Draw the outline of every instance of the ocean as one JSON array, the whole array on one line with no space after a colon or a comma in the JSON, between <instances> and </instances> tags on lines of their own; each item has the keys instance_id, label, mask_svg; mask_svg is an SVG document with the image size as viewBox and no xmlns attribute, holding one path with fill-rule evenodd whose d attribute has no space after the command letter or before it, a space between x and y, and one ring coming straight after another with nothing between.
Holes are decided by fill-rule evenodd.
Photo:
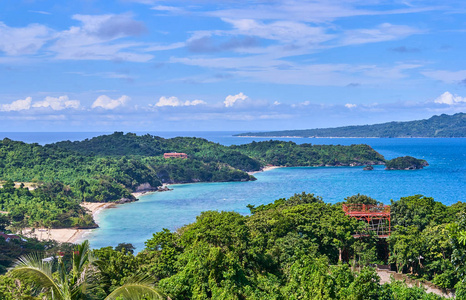
<instances>
[{"instance_id":1,"label":"ocean","mask_svg":"<svg viewBox=\"0 0 466 300\"><path fill-rule=\"evenodd\" d=\"M257 205L269 203L280 198L303 192L315 194L322 197L324 201L331 203L343 201L347 197L358 193L365 194L386 204L405 196L420 194L430 197L447 205L466 200L466 139L458 138L413 138L407 139L385 138L281 138L299 143L350 145L364 143L369 145L388 159L408 155L428 160L430 166L422 170L408 171L385 171L383 166L375 166L373 171L363 171L361 167L317 167L281 168L255 174L258 181L222 183L203 183L172 185L173 191L148 194L140 197L140 201L122 205L102 211L96 218L100 227L86 234L84 238L89 239L92 247L115 246L122 242L132 243L138 251L144 249L144 243L152 234L165 228L174 230L194 221L201 212L209 210L234 211L244 214L248 214L247 204ZM103 134L93 133L0 133L0 137L44 144L64 140L80 140ZM248 138L232 137L236 132L148 132L167 138L178 136L191 136L202 137L224 145L241 144L256 141L268 140L271 138Z\"/></svg>"}]
</instances>

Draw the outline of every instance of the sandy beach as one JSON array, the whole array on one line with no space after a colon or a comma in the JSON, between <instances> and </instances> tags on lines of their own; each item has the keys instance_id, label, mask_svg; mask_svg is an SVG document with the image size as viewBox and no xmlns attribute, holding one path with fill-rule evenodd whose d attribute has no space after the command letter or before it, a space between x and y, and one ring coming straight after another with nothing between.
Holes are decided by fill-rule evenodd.
<instances>
[{"instance_id":1,"label":"sandy beach","mask_svg":"<svg viewBox=\"0 0 466 300\"><path fill-rule=\"evenodd\" d=\"M280 166L266 166L261 170L260 171L246 172L250 175L252 175L258 173L267 171L278 168L283 168Z\"/></svg>"},{"instance_id":2,"label":"sandy beach","mask_svg":"<svg viewBox=\"0 0 466 300\"><path fill-rule=\"evenodd\" d=\"M80 239L84 233L92 229L78 229L70 228L56 229L38 228L32 229L27 227L22 233L27 237L34 237L40 240L54 240L61 243L73 243ZM90 211L94 219L99 212L114 205L113 203L96 203L84 202L80 205Z\"/></svg>"}]
</instances>

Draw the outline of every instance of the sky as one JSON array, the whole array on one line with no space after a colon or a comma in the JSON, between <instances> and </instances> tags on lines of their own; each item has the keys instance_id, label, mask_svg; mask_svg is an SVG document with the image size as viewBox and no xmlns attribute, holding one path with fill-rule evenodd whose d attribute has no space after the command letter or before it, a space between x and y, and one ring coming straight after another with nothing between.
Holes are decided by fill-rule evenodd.
<instances>
[{"instance_id":1,"label":"sky","mask_svg":"<svg viewBox=\"0 0 466 300\"><path fill-rule=\"evenodd\" d=\"M466 2L459 0L432 1L386 0L188 0L117 0L113 1L71 0L58 1L36 0L0 0L0 131L138 131L257 131L320 128L429 118L433 115L466 112Z\"/></svg>"}]
</instances>

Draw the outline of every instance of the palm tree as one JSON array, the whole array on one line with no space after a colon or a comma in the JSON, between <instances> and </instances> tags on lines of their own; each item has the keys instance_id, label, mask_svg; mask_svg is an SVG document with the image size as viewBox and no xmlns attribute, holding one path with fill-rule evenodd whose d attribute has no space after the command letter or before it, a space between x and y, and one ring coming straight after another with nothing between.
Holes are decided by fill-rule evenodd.
<instances>
[{"instance_id":1,"label":"palm tree","mask_svg":"<svg viewBox=\"0 0 466 300\"><path fill-rule=\"evenodd\" d=\"M38 255L30 255L21 257L10 271L10 275L21 280L26 280L33 283L35 292L45 292L47 299L58 300L76 300L87 299L87 288L94 283L95 276L98 272L96 266L97 259L93 257L89 247L89 242L85 241L76 247L72 257L72 270L68 273L64 264L60 257L56 277L52 271L52 265L48 262L44 262ZM104 299L109 300L118 298L131 300L136 299L164 299L163 295L153 287L149 283L145 278L134 278L133 280L118 288Z\"/></svg>"}]
</instances>

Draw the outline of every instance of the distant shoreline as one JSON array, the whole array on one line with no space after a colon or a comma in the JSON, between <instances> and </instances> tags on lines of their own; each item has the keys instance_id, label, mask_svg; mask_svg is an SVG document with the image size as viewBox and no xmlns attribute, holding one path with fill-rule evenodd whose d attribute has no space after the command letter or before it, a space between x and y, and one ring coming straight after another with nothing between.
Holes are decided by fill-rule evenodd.
<instances>
[{"instance_id":1,"label":"distant shoreline","mask_svg":"<svg viewBox=\"0 0 466 300\"><path fill-rule=\"evenodd\" d=\"M234 134L234 137L245 138L297 138L322 139L324 138L329 139L344 139L346 138L351 139L355 139L359 138L364 139L362 138L373 139L402 139L423 138L431 138L440 139L461 138L466 138L466 137L334 137L320 137L314 136L310 137L304 136L245 136L235 136Z\"/></svg>"}]
</instances>

